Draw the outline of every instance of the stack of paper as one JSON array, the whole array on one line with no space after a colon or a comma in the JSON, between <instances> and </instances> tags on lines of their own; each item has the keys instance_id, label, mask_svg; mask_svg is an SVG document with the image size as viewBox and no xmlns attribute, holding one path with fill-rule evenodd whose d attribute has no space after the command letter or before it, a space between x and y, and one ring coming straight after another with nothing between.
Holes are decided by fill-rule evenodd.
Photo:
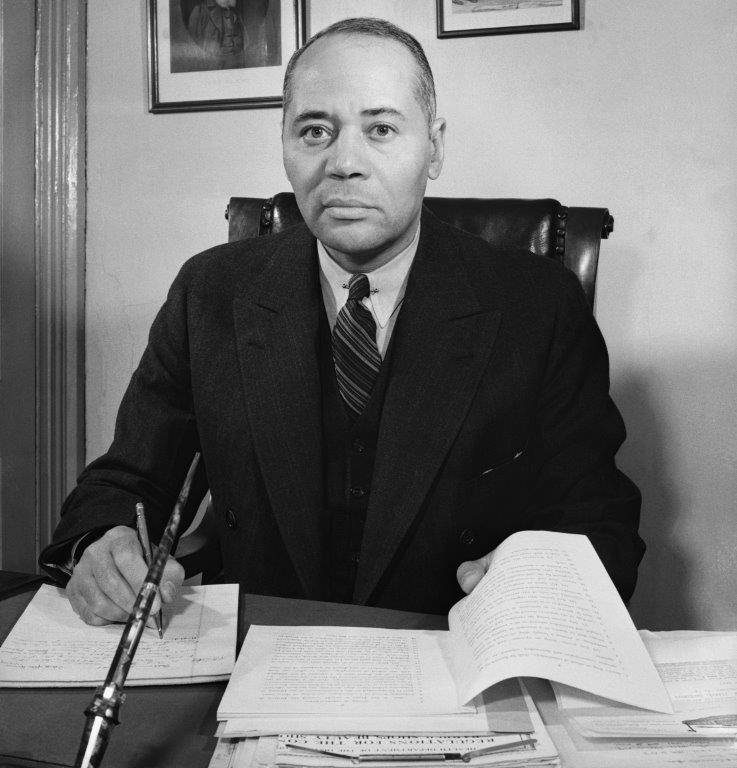
<instances>
[{"instance_id":1,"label":"stack of paper","mask_svg":"<svg viewBox=\"0 0 737 768\"><path fill-rule=\"evenodd\" d=\"M321 735L287 734L241 739L220 738L209 768L351 768L364 762L375 768L413 768L443 764L467 765L476 768L513 768L559 766L557 751L526 691L523 699L530 721L529 732L470 736L448 735Z\"/></svg>"},{"instance_id":2,"label":"stack of paper","mask_svg":"<svg viewBox=\"0 0 737 768\"><path fill-rule=\"evenodd\" d=\"M398 630L340 627L251 627L218 710L222 738L265 737L253 753L256 764L294 766L333 765L337 768L356 762L391 763L404 760L383 738L377 742L380 751L372 754L372 738L393 736L393 743L416 750L411 759L413 765L430 755L485 764L535 764L556 759L541 723L537 724L514 679L521 676L545 677L631 705L672 713L672 704L618 594L586 536L527 530L512 536L496 549L488 572L471 594L452 607L448 617L449 631ZM426 752L428 736L447 739L434 744L441 751ZM364 754L355 754L360 744L344 737L361 735ZM454 741L450 736L478 739ZM326 748L339 743L340 749Z\"/></svg>"},{"instance_id":3,"label":"stack of paper","mask_svg":"<svg viewBox=\"0 0 737 768\"><path fill-rule=\"evenodd\" d=\"M121 637L121 625L92 626L84 624L73 611L62 589L42 585L0 647L0 687L17 687L95 686L105 679ZM164 608L164 639L160 639L153 628L147 628L142 635L125 685L184 684L228 679L234 664L237 626L238 586L233 584L183 588L174 603Z\"/></svg>"},{"instance_id":4,"label":"stack of paper","mask_svg":"<svg viewBox=\"0 0 737 768\"><path fill-rule=\"evenodd\" d=\"M440 631L341 627L297 627L251 626L218 709L218 719L223 721L223 737L267 735L298 731L303 734L428 733L486 734L491 730L499 732L523 732L530 729L530 718L515 680L495 688L488 696L479 695L462 705L447 660L449 633Z\"/></svg>"},{"instance_id":5,"label":"stack of paper","mask_svg":"<svg viewBox=\"0 0 737 768\"><path fill-rule=\"evenodd\" d=\"M491 698L480 698L483 692L505 680L521 676L544 677L627 704L670 713L673 707L659 676L623 604L586 536L527 530L511 536L496 549L488 571L472 593L454 605L448 615L449 631L395 630L371 628L251 626L217 713L225 736L271 735L288 732L313 733L434 733L483 734L491 730L523 730L503 720L490 727L490 719L509 715L497 689Z\"/></svg>"},{"instance_id":6,"label":"stack of paper","mask_svg":"<svg viewBox=\"0 0 737 768\"><path fill-rule=\"evenodd\" d=\"M668 738L721 739L737 736L737 632L655 632L641 631L641 636L674 706L674 714L658 714L619 704L557 684L553 686L559 707L582 735L591 738Z\"/></svg>"}]
</instances>

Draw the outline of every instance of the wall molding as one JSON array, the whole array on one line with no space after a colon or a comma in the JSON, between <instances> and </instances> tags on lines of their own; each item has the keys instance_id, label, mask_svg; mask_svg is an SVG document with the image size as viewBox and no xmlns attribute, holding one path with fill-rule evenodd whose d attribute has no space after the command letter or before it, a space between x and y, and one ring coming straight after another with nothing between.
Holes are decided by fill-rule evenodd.
<instances>
[{"instance_id":1,"label":"wall molding","mask_svg":"<svg viewBox=\"0 0 737 768\"><path fill-rule=\"evenodd\" d=\"M36 232L35 245L37 306L36 337L37 374L36 379L36 507L37 555L50 541L63 500L72 487L84 463L85 443L85 305L85 248L86 60L86 0L36 0Z\"/></svg>"}]
</instances>

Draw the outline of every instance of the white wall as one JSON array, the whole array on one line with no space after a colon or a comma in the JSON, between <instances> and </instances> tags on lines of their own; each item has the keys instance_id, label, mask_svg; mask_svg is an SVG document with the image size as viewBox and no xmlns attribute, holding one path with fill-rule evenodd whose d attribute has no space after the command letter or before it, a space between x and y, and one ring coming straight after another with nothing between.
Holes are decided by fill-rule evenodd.
<instances>
[{"instance_id":1,"label":"white wall","mask_svg":"<svg viewBox=\"0 0 737 768\"><path fill-rule=\"evenodd\" d=\"M586 0L582 31L437 40L435 33L435 0L311 0L313 31L343 15L385 15L415 33L425 47L436 74L440 111L448 120L447 162L442 177L430 187L430 194L482 196L553 196L570 205L607 205L616 217L615 234L602 247L597 314L610 349L613 391L631 433L619 456L621 466L641 486L644 497L642 532L649 545L632 608L639 625L654 628L733 628L737 627L737 268L735 226L737 219L737 4L730 0L651 0L639 3ZM280 109L154 115L147 113L145 3L98 0L89 3L87 337L87 446L90 459L108 446L121 393L142 351L149 324L179 266L191 254L226 239L225 204L230 195L265 196L288 188L281 166L279 140Z\"/></svg>"}]
</instances>

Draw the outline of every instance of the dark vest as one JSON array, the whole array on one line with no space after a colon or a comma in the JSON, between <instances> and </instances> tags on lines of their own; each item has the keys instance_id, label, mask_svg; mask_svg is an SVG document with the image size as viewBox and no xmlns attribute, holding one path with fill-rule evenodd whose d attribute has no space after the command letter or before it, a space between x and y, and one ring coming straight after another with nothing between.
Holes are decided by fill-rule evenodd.
<instances>
[{"instance_id":1,"label":"dark vest","mask_svg":"<svg viewBox=\"0 0 737 768\"><path fill-rule=\"evenodd\" d=\"M370 399L364 412L355 420L350 419L339 394L332 355L332 345L329 323L323 311L321 318L319 352L322 399L323 458L325 498L328 523L328 570L330 582L330 599L337 602L352 602L353 593L371 487L381 413L390 369L392 343L390 342Z\"/></svg>"}]
</instances>

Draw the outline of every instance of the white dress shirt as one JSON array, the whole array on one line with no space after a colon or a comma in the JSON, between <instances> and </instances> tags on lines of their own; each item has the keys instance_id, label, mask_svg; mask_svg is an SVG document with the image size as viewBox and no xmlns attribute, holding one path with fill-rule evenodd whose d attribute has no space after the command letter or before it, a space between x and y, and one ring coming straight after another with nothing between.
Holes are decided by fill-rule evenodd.
<instances>
[{"instance_id":1,"label":"white dress shirt","mask_svg":"<svg viewBox=\"0 0 737 768\"><path fill-rule=\"evenodd\" d=\"M363 306L371 312L376 324L376 341L380 356L384 358L405 292L409 271L416 253L419 239L419 225L411 243L402 251L381 267L365 273L369 279L370 295L362 300ZM322 243L318 240L317 244L319 261L321 290L326 313L332 333L338 314L348 299L348 283L353 273L347 272L333 260Z\"/></svg>"}]
</instances>

